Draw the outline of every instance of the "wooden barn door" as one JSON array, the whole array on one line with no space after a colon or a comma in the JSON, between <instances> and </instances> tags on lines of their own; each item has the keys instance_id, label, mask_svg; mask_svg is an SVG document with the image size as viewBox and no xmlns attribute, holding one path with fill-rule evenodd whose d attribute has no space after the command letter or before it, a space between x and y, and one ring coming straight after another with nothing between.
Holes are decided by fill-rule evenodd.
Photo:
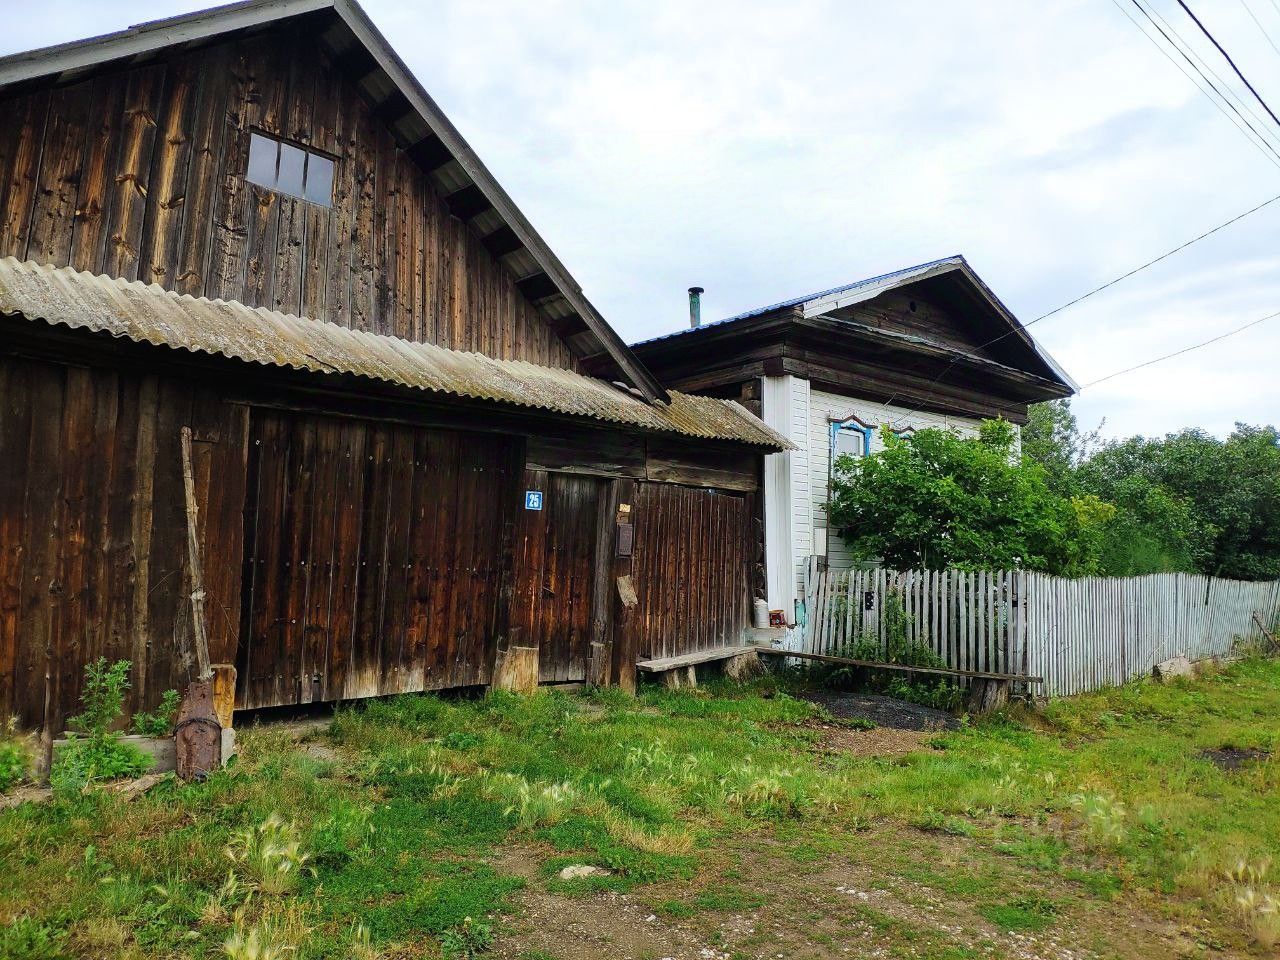
<instances>
[{"instance_id":1,"label":"wooden barn door","mask_svg":"<svg viewBox=\"0 0 1280 960\"><path fill-rule=\"evenodd\" d=\"M635 546L631 569L638 600L635 622L640 659L657 659L741 643L743 629L749 624L750 572L755 557L752 495L661 483L642 483L637 486L635 512Z\"/></svg>"},{"instance_id":2,"label":"wooden barn door","mask_svg":"<svg viewBox=\"0 0 1280 960\"><path fill-rule=\"evenodd\" d=\"M601 478L536 470L525 470L525 490L542 493L542 510L524 510L516 542L516 574L511 613L511 641L515 644L540 647L539 672L541 682L584 681L592 641L603 628L602 598L596 596L597 541L600 533L601 505L607 482Z\"/></svg>"},{"instance_id":3,"label":"wooden barn door","mask_svg":"<svg viewBox=\"0 0 1280 960\"><path fill-rule=\"evenodd\" d=\"M521 450L518 441L382 423L254 410L250 440L250 488L246 510L244 596L240 645L238 705L248 708L353 698L490 682L504 584L508 583Z\"/></svg>"}]
</instances>

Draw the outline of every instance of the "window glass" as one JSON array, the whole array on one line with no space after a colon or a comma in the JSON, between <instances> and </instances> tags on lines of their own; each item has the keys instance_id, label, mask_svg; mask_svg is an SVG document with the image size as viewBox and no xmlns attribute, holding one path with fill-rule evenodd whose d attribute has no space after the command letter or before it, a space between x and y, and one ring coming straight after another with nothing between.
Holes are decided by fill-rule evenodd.
<instances>
[{"instance_id":1,"label":"window glass","mask_svg":"<svg viewBox=\"0 0 1280 960\"><path fill-rule=\"evenodd\" d=\"M304 194L304 178L307 155L304 150L286 143L280 143L280 156L277 186L280 191L301 198Z\"/></svg>"},{"instance_id":2,"label":"window glass","mask_svg":"<svg viewBox=\"0 0 1280 960\"><path fill-rule=\"evenodd\" d=\"M862 456L865 452L865 436L861 430L856 428L840 427L835 431L833 455L833 459L846 454L857 456Z\"/></svg>"},{"instance_id":3,"label":"window glass","mask_svg":"<svg viewBox=\"0 0 1280 960\"><path fill-rule=\"evenodd\" d=\"M273 189L276 185L276 167L279 143L255 133L251 137L247 179L256 184Z\"/></svg>"},{"instance_id":4,"label":"window glass","mask_svg":"<svg viewBox=\"0 0 1280 960\"><path fill-rule=\"evenodd\" d=\"M332 202L332 188L334 172L334 163L331 159L311 153L308 158L304 199L314 203L329 206Z\"/></svg>"},{"instance_id":5,"label":"window glass","mask_svg":"<svg viewBox=\"0 0 1280 960\"><path fill-rule=\"evenodd\" d=\"M246 177L249 181L274 191L328 207L332 205L332 189L335 165L332 159L294 145L282 142L258 133L251 133L249 159Z\"/></svg>"}]
</instances>

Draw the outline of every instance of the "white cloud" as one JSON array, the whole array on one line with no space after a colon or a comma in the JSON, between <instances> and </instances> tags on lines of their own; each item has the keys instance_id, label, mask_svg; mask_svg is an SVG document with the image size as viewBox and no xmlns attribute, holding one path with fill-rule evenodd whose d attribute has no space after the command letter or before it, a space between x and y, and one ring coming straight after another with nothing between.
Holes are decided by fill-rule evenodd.
<instances>
[{"instance_id":1,"label":"white cloud","mask_svg":"<svg viewBox=\"0 0 1280 960\"><path fill-rule=\"evenodd\" d=\"M625 338L638 339L682 325L685 286L700 282L713 317L947 254L963 252L1003 299L1026 320L1034 317L1280 191L1280 170L1265 160L1112 5L1091 0L878 3L633 0L615 3L446 0L426 6L404 0L367 0L370 14ZM1280 264L1272 254L1280 227L1280 203L1033 330L1082 383L1280 309ZM1156 433L1192 424L1222 433L1235 420L1280 420L1280 390L1273 370L1280 348L1280 319L1193 354L1086 390L1077 405L1086 423L1107 417L1109 433ZM1 44L8 51L70 39L198 6L169 0L137 0L122 8L79 0L46 3L37 17L14 0L0 0L7 30ZM1202 14L1273 104L1280 102L1280 59L1237 3L1204 0ZM1156 7L1189 38L1194 30L1171 0L1156 0ZM1280 17L1263 4L1258 10L1280 38Z\"/></svg>"}]
</instances>

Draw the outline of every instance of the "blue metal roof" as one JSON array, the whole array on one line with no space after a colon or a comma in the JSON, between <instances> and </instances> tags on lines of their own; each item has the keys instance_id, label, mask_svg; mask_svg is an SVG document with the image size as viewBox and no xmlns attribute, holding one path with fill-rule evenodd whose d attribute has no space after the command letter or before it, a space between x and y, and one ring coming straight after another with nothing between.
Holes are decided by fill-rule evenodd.
<instances>
[{"instance_id":1,"label":"blue metal roof","mask_svg":"<svg viewBox=\"0 0 1280 960\"><path fill-rule=\"evenodd\" d=\"M704 323L697 327L685 328L633 343L633 347L668 339L711 327L760 316L778 310L794 307L810 301L885 283L892 285L893 280L948 264L965 264L963 255L953 255L872 277L750 310L730 317Z\"/></svg>"}]
</instances>

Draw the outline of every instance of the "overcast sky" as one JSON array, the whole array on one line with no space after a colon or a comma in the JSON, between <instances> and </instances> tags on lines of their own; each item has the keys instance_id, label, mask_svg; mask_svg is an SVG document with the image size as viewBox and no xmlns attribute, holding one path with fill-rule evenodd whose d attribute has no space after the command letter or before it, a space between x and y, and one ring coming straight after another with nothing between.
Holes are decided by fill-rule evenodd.
<instances>
[{"instance_id":1,"label":"overcast sky","mask_svg":"<svg viewBox=\"0 0 1280 960\"><path fill-rule=\"evenodd\" d=\"M616 328L631 342L687 324L686 287L704 285L704 317L712 318L959 252L1024 322L1279 193L1280 173L1108 0L984 0L980 3L789 0L780 2L365 0L370 15ZM1280 310L1280 207L1280 202L1031 330L1081 384ZM1280 422L1280 323L1280 317L1215 345L1083 391L1075 407L1087 427L1105 419L1109 435L1156 434L1193 424L1224 435L1235 421ZM209 5L178 0L48 0L40 4L0 0L0 53L65 41ZM1192 5L1280 114L1280 53L1248 15L1251 9L1280 46L1280 5L1274 0L1190 0ZM1173 0L1151 2L1188 39L1197 34ZM1229 69L1201 44L1202 54L1225 77Z\"/></svg>"}]
</instances>

